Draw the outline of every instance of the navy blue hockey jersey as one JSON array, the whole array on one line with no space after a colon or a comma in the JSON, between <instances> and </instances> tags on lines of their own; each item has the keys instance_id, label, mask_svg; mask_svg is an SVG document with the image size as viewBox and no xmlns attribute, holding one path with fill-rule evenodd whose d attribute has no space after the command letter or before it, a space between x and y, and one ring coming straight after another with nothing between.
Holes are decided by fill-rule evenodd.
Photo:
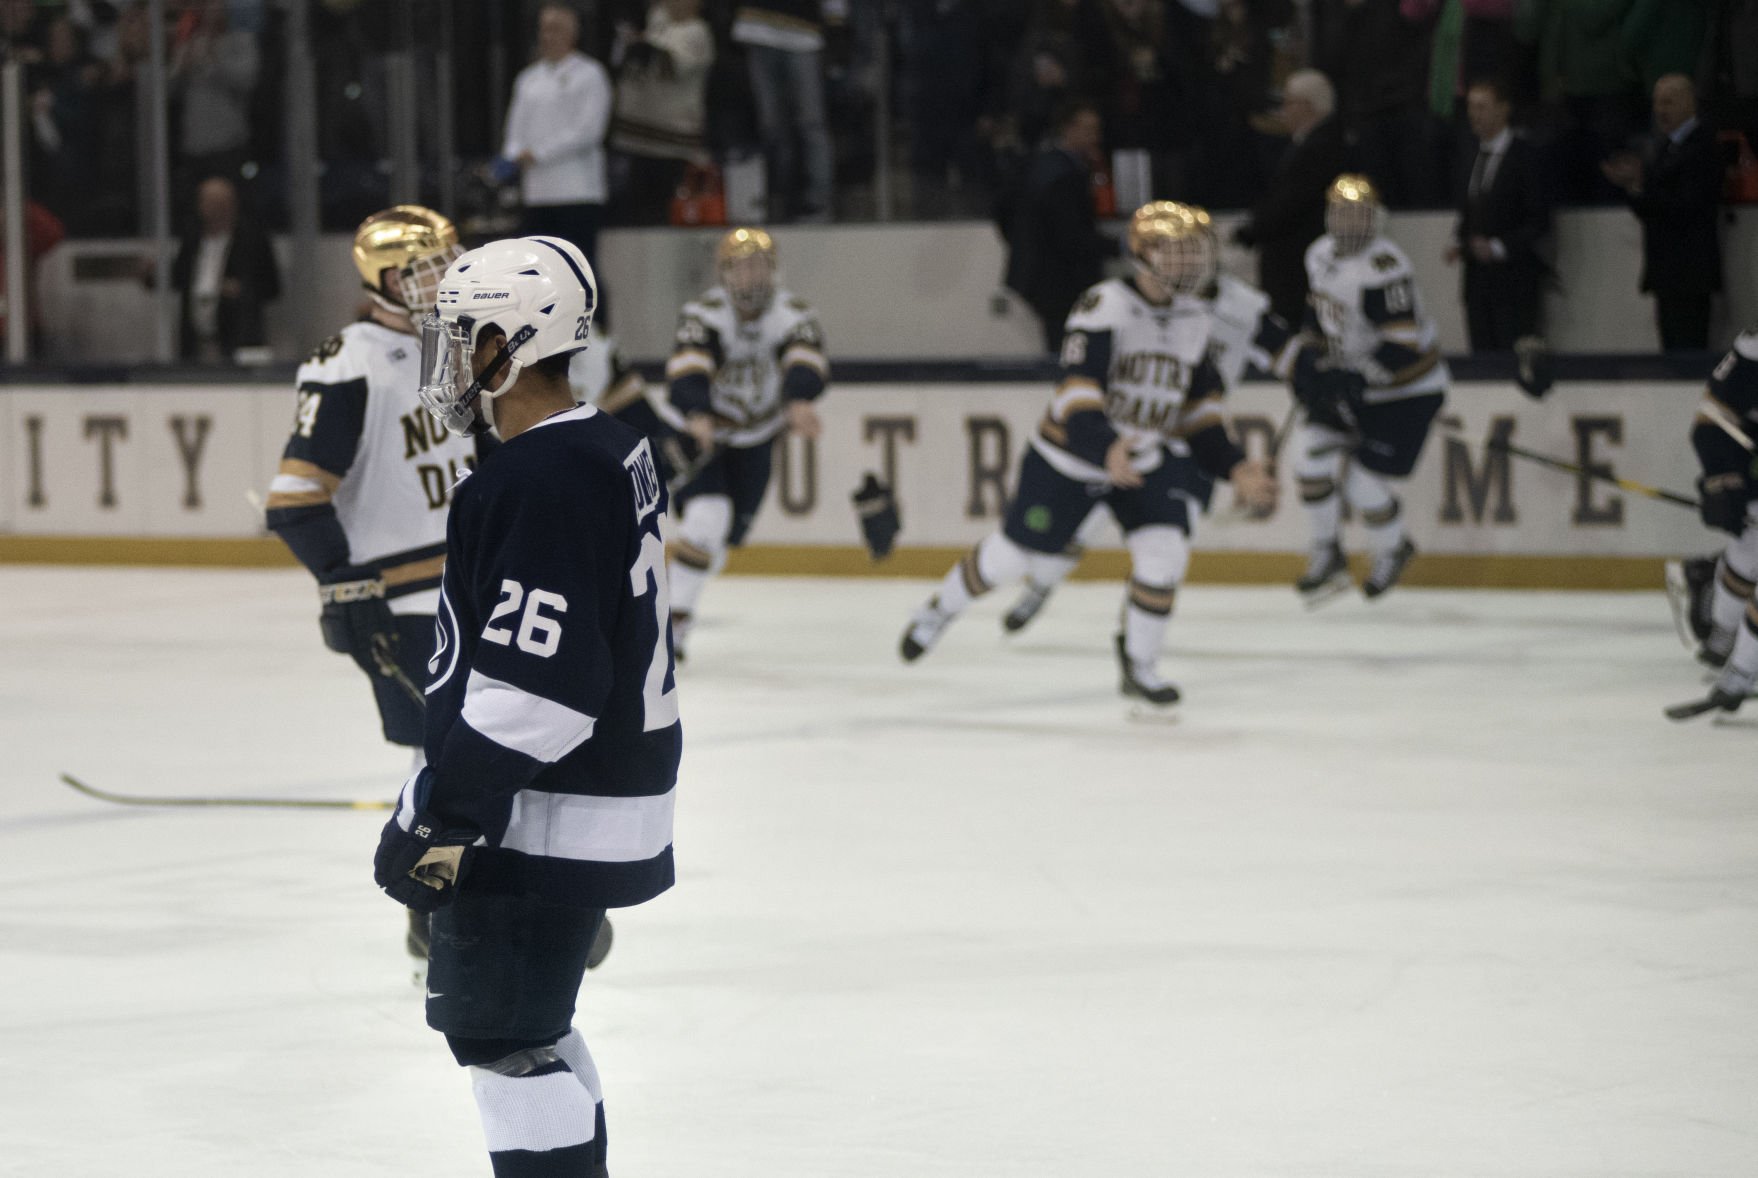
<instances>
[{"instance_id":1,"label":"navy blue hockey jersey","mask_svg":"<svg viewBox=\"0 0 1758 1178\"><path fill-rule=\"evenodd\" d=\"M541 893L554 901L599 908L640 904L673 883L672 817L681 738L671 646L665 556L658 523L667 501L646 439L588 405L553 416L498 448L457 488L448 523L447 550L426 714L426 754L434 772L429 809L446 827L483 832L469 866L473 888Z\"/></svg>"}]
</instances>

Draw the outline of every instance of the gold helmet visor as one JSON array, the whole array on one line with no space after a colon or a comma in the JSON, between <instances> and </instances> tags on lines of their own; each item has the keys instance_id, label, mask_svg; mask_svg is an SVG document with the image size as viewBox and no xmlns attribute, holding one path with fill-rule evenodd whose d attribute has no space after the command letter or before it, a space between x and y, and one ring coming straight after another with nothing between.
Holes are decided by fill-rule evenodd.
<instances>
[{"instance_id":1,"label":"gold helmet visor","mask_svg":"<svg viewBox=\"0 0 1758 1178\"><path fill-rule=\"evenodd\" d=\"M1216 274L1218 249L1210 216L1207 211L1197 206L1171 201L1155 201L1141 207L1132 217L1128 237L1129 251L1137 266L1175 294L1194 295L1206 291Z\"/></svg>"},{"instance_id":2,"label":"gold helmet visor","mask_svg":"<svg viewBox=\"0 0 1758 1178\"><path fill-rule=\"evenodd\" d=\"M419 318L432 308L439 283L451 263L462 253L455 227L447 217L419 205L399 205L367 218L356 232L353 249L354 262L366 288L384 305ZM384 274L388 270L398 273L398 294L387 289Z\"/></svg>"}]
</instances>

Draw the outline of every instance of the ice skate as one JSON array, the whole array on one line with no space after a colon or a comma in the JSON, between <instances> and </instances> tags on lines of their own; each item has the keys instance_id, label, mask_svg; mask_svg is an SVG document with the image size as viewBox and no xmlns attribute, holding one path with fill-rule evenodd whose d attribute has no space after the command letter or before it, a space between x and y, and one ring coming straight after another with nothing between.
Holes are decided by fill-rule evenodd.
<instances>
[{"instance_id":1,"label":"ice skate","mask_svg":"<svg viewBox=\"0 0 1758 1178\"><path fill-rule=\"evenodd\" d=\"M953 620L953 616L941 610L936 597L930 600L915 613L900 642L900 656L906 662L914 662L933 647L946 627Z\"/></svg>"},{"instance_id":2,"label":"ice skate","mask_svg":"<svg viewBox=\"0 0 1758 1178\"><path fill-rule=\"evenodd\" d=\"M1370 600L1380 597L1395 587L1416 551L1414 544L1406 537L1393 549L1376 557L1368 576L1363 583L1362 590L1365 597Z\"/></svg>"},{"instance_id":3,"label":"ice skate","mask_svg":"<svg viewBox=\"0 0 1758 1178\"><path fill-rule=\"evenodd\" d=\"M1296 589L1309 607L1315 607L1346 590L1351 584L1347 563L1339 543L1334 540L1314 547L1311 551L1307 568L1296 583Z\"/></svg>"},{"instance_id":4,"label":"ice skate","mask_svg":"<svg viewBox=\"0 0 1758 1178\"><path fill-rule=\"evenodd\" d=\"M1053 586L1041 586L1034 582L1028 581L1020 597L1002 619L1003 628L1008 633L1017 633L1031 623L1041 610L1053 592Z\"/></svg>"},{"instance_id":5,"label":"ice skate","mask_svg":"<svg viewBox=\"0 0 1758 1178\"><path fill-rule=\"evenodd\" d=\"M1131 659L1126 652L1124 636L1116 635L1115 642L1121 673L1120 690L1125 697L1139 700L1155 708L1166 708L1179 702L1181 694L1178 688L1162 678L1154 668Z\"/></svg>"}]
</instances>

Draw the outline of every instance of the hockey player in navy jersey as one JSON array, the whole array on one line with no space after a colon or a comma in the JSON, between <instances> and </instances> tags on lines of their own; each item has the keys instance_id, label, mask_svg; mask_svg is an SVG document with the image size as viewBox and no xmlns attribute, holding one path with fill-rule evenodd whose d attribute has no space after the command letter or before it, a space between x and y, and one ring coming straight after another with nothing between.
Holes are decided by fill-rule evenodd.
<instances>
[{"instance_id":1,"label":"hockey player in navy jersey","mask_svg":"<svg viewBox=\"0 0 1758 1178\"><path fill-rule=\"evenodd\" d=\"M593 406L577 404L568 382L569 361L588 338L596 290L589 265L575 245L539 236L498 242L464 254L448 271L422 330L421 399L453 435L491 431L503 441L453 492L434 654L428 666L425 768L406 782L375 857L374 878L396 901L434 913L426 1017L471 1076L495 1174L502 1176L605 1175L603 1090L584 1041L571 1024L587 955L604 910L648 901L673 884L672 815L681 736L668 626L669 600L660 522L668 503L646 439Z\"/></svg>"},{"instance_id":2,"label":"hockey player in navy jersey","mask_svg":"<svg viewBox=\"0 0 1758 1178\"><path fill-rule=\"evenodd\" d=\"M1711 710L1736 711L1750 694L1758 677L1758 598L1753 591L1758 579L1758 457L1751 444L1758 435L1758 330L1742 334L1714 371L1690 432L1703 472L1698 482L1700 512L1705 525L1731 537L1715 566L1712 584L1708 589L1708 629L1698 655L1704 663L1720 668L1719 678L1703 706L1668 712L1679 719Z\"/></svg>"},{"instance_id":3,"label":"hockey player in navy jersey","mask_svg":"<svg viewBox=\"0 0 1758 1178\"><path fill-rule=\"evenodd\" d=\"M1100 283L1085 294L1069 317L1061 359L1063 378L1021 464L1017 487L1002 528L984 540L948 573L935 595L916 612L900 643L906 662L920 658L975 598L1026 575L1043 560L1058 560L1097 502L1107 505L1124 532L1133 567L1115 643L1123 693L1159 707L1176 703L1181 694L1157 670L1161 644L1189 558L1193 516L1206 502L1215 479L1228 479L1241 499L1262 511L1274 506L1277 487L1265 461L1247 459L1230 436L1222 406L1225 385L1210 354L1211 312L1199 297L1214 279L1217 245L1205 211L1175 202L1154 202L1136 211L1128 234L1135 275Z\"/></svg>"}]
</instances>

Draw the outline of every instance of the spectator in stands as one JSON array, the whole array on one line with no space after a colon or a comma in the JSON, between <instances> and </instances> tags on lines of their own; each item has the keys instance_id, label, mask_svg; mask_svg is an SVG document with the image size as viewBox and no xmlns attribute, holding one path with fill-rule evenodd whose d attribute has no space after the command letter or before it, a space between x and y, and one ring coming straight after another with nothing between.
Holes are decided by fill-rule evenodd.
<instances>
[{"instance_id":1,"label":"spectator in stands","mask_svg":"<svg viewBox=\"0 0 1758 1178\"><path fill-rule=\"evenodd\" d=\"M1695 75L1701 65L1711 0L1634 0L1622 23L1621 34L1625 51L1636 68L1640 84L1649 93L1660 78L1670 74Z\"/></svg>"},{"instance_id":2,"label":"spectator in stands","mask_svg":"<svg viewBox=\"0 0 1758 1178\"><path fill-rule=\"evenodd\" d=\"M93 182L95 119L94 86L99 69L86 53L83 33L63 14L47 24L43 59L29 70L30 170L32 194L64 221L72 218L91 196Z\"/></svg>"},{"instance_id":3,"label":"spectator in stands","mask_svg":"<svg viewBox=\"0 0 1758 1178\"><path fill-rule=\"evenodd\" d=\"M1434 124L1427 105L1429 42L1432 37L1432 22L1406 16L1398 0L1322 0L1315 5L1314 64L1334 82L1343 124L1355 140L1359 168L1375 180L1391 207L1425 207L1442 202L1442 187L1435 182L1440 158Z\"/></svg>"},{"instance_id":4,"label":"spectator in stands","mask_svg":"<svg viewBox=\"0 0 1758 1178\"><path fill-rule=\"evenodd\" d=\"M1463 296L1471 351L1511 351L1520 338L1539 334L1540 290L1547 268L1536 247L1550 228L1550 208L1536 148L1510 126L1511 100L1503 83L1482 80L1472 85L1467 92L1467 113L1476 146L1459 181L1454 244L1446 251L1449 263L1463 259Z\"/></svg>"},{"instance_id":5,"label":"spectator in stands","mask_svg":"<svg viewBox=\"0 0 1758 1178\"><path fill-rule=\"evenodd\" d=\"M739 6L731 37L745 48L769 174L769 216L772 221L828 222L832 212L834 159L826 112L823 72L824 25L826 15L846 15L846 0L752 0ZM796 163L804 156L803 184Z\"/></svg>"},{"instance_id":6,"label":"spectator in stands","mask_svg":"<svg viewBox=\"0 0 1758 1178\"><path fill-rule=\"evenodd\" d=\"M114 30L113 52L103 64L93 90L96 132L94 142L95 180L77 231L99 235L128 236L139 232L137 155L139 151L136 104L139 72L144 69L149 50L150 23L146 4L132 3L120 11Z\"/></svg>"},{"instance_id":7,"label":"spectator in stands","mask_svg":"<svg viewBox=\"0 0 1758 1178\"><path fill-rule=\"evenodd\" d=\"M1758 0L1713 0L1703 61L1704 83L1722 124L1742 131L1753 148L1758 150Z\"/></svg>"},{"instance_id":8,"label":"spectator in stands","mask_svg":"<svg viewBox=\"0 0 1758 1178\"><path fill-rule=\"evenodd\" d=\"M1291 74L1286 81L1280 114L1290 138L1265 195L1251 210L1248 220L1235 231L1234 238L1239 244L1258 248L1259 286L1269 296L1276 313L1296 325L1304 319L1309 285L1304 261L1306 250L1324 231L1327 188L1347 164L1343 133L1333 114L1335 98L1330 81L1319 71L1303 70Z\"/></svg>"},{"instance_id":9,"label":"spectator in stands","mask_svg":"<svg viewBox=\"0 0 1758 1178\"><path fill-rule=\"evenodd\" d=\"M256 38L246 31L231 29L226 0L211 0L191 7L172 48L169 73L172 85L181 99L180 150L187 177L221 174L238 179L250 149L250 109L261 63Z\"/></svg>"},{"instance_id":10,"label":"spectator in stands","mask_svg":"<svg viewBox=\"0 0 1758 1178\"><path fill-rule=\"evenodd\" d=\"M1203 138L1201 167L1196 170L1198 202L1213 208L1246 207L1263 192L1282 144L1275 108L1276 41L1285 35L1294 15L1289 0L1221 0L1208 40L1208 74L1214 80L1210 92L1198 96L1199 132Z\"/></svg>"},{"instance_id":11,"label":"spectator in stands","mask_svg":"<svg viewBox=\"0 0 1758 1178\"><path fill-rule=\"evenodd\" d=\"M1430 110L1445 126L1452 126L1463 107L1462 101L1469 84L1477 78L1498 78L1514 104L1532 98L1524 84L1523 52L1514 34L1515 0L1401 0L1401 10L1408 19L1430 21L1434 30L1430 54L1428 94Z\"/></svg>"},{"instance_id":12,"label":"spectator in stands","mask_svg":"<svg viewBox=\"0 0 1758 1178\"><path fill-rule=\"evenodd\" d=\"M1146 150L1152 163L1156 191L1177 191L1184 168L1176 161L1188 147L1195 129L1188 125L1189 112L1175 80L1169 27L1165 8L1145 0L1104 0L1105 41L1092 47L1097 60L1094 78L1101 86L1102 116L1107 132L1107 146L1113 150Z\"/></svg>"},{"instance_id":13,"label":"spectator in stands","mask_svg":"<svg viewBox=\"0 0 1758 1178\"><path fill-rule=\"evenodd\" d=\"M1712 296L1722 288L1722 269L1716 221L1724 170L1712 128L1699 119L1692 81L1682 75L1668 75L1655 84L1653 101L1655 140L1647 161L1630 152L1620 153L1602 165L1606 178L1624 193L1626 201L1643 224L1644 262L1641 290L1654 294L1661 342L1665 351L1707 349Z\"/></svg>"},{"instance_id":14,"label":"spectator in stands","mask_svg":"<svg viewBox=\"0 0 1758 1178\"><path fill-rule=\"evenodd\" d=\"M611 142L627 163L627 176L620 199L620 220L628 224L658 224L667 221L669 208L689 165L709 162L704 135L706 84L715 54L712 31L701 15L701 0L654 0L644 30L624 29Z\"/></svg>"},{"instance_id":15,"label":"spectator in stands","mask_svg":"<svg viewBox=\"0 0 1758 1178\"><path fill-rule=\"evenodd\" d=\"M40 355L43 347L43 319L38 295L37 271L40 260L65 237L65 227L48 209L33 199L26 198L23 208L26 250L26 293L25 302L28 330L28 348L31 354ZM13 307L6 294L5 241L0 234L0 358L3 358L7 325L7 314Z\"/></svg>"},{"instance_id":16,"label":"spectator in stands","mask_svg":"<svg viewBox=\"0 0 1758 1178\"><path fill-rule=\"evenodd\" d=\"M596 265L596 241L608 195L604 145L612 110L612 86L604 65L579 51L580 21L576 10L566 3L545 3L538 12L537 58L517 76L506 120L502 156L518 167L524 206L519 232L524 235L552 235L574 243Z\"/></svg>"},{"instance_id":17,"label":"spectator in stands","mask_svg":"<svg viewBox=\"0 0 1758 1178\"><path fill-rule=\"evenodd\" d=\"M1522 40L1537 46L1540 95L1560 121L1555 151L1559 174L1559 196L1568 201L1607 203L1618 196L1601 177L1600 165L1614 153L1623 151L1641 126L1641 91L1623 45L1622 24L1635 0L1522 0L1516 9L1516 31Z\"/></svg>"},{"instance_id":18,"label":"spectator in stands","mask_svg":"<svg viewBox=\"0 0 1758 1178\"><path fill-rule=\"evenodd\" d=\"M265 308L280 295L279 271L268 236L256 223L240 218L237 188L228 176L214 176L202 181L197 190L197 220L183 239L173 265L172 283L182 296L180 325L181 353L185 359L206 363L230 361L238 349L266 344Z\"/></svg>"},{"instance_id":19,"label":"spectator in stands","mask_svg":"<svg viewBox=\"0 0 1758 1178\"><path fill-rule=\"evenodd\" d=\"M1092 168L1102 143L1102 120L1095 105L1076 101L1058 113L1054 141L1033 159L1013 216L1006 285L1021 295L1040 319L1046 351L1059 353L1066 319L1078 296L1102 277L1102 261L1116 250L1097 230L1092 191Z\"/></svg>"}]
</instances>

